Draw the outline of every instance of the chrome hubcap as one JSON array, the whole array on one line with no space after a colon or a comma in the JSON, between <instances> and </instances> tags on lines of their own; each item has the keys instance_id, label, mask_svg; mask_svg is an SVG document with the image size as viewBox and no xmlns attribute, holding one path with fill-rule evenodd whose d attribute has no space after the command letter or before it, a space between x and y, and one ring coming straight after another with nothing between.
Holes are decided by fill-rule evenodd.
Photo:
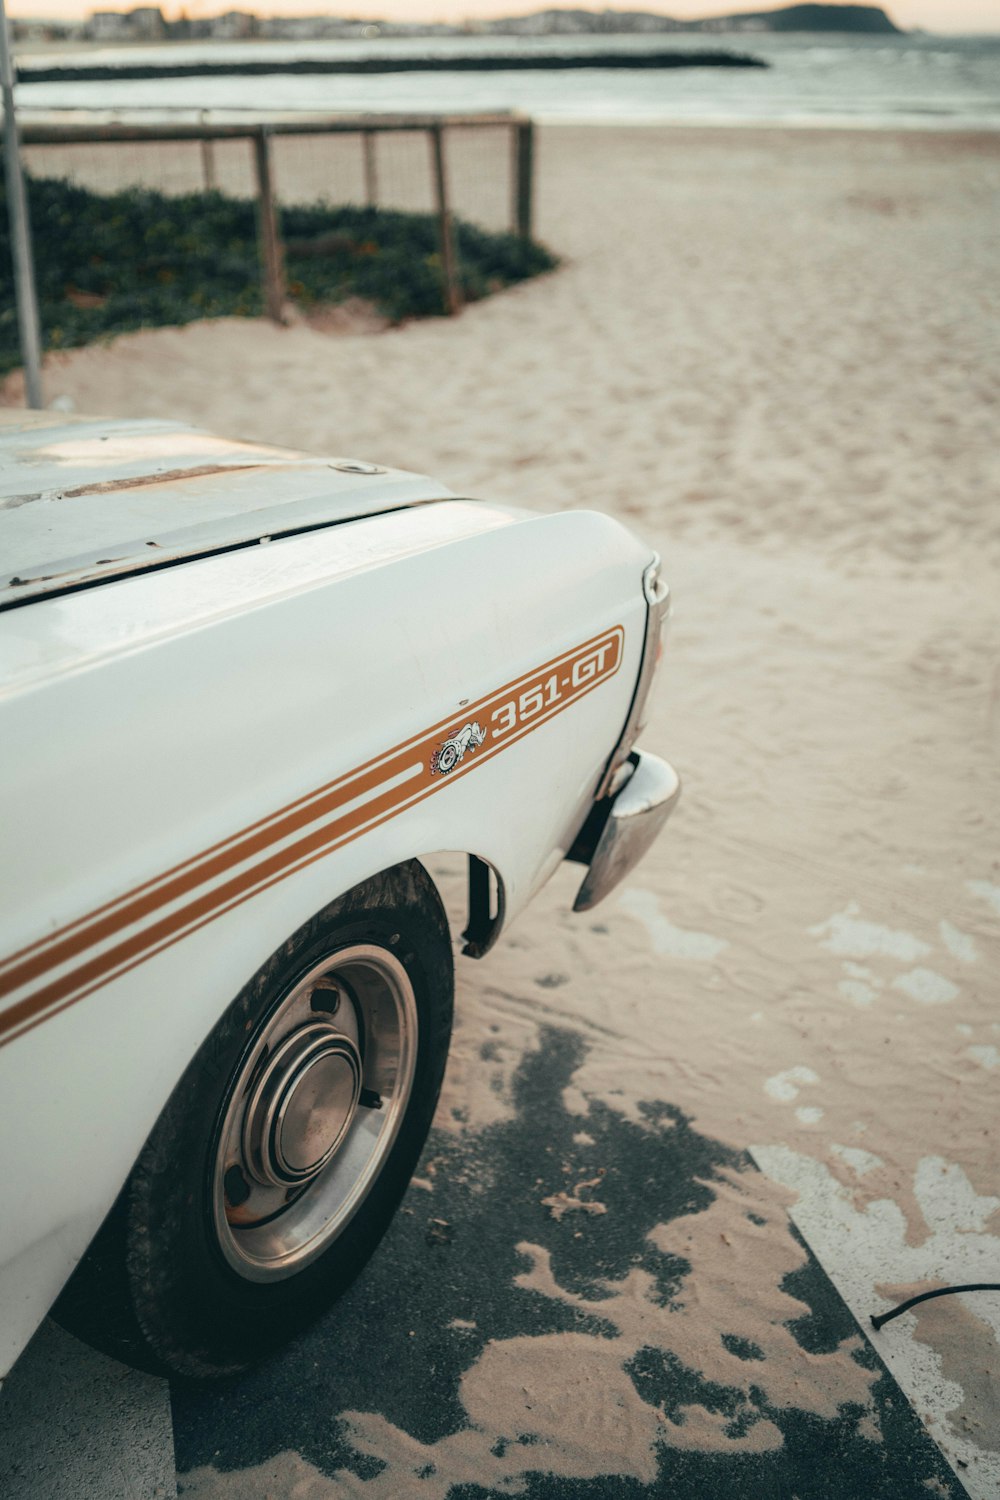
<instances>
[{"instance_id":1,"label":"chrome hubcap","mask_svg":"<svg viewBox=\"0 0 1000 1500\"><path fill-rule=\"evenodd\" d=\"M336 1150L351 1123L361 1090L362 1060L353 1039L339 1032L331 1021L304 1025L289 1035L268 1062L252 1093L244 1114L242 1138L244 1160L258 1183L284 1187L307 1181L321 1171Z\"/></svg>"},{"instance_id":2,"label":"chrome hubcap","mask_svg":"<svg viewBox=\"0 0 1000 1500\"><path fill-rule=\"evenodd\" d=\"M292 1276L323 1252L350 1221L375 1179L395 1140L412 1088L417 1046L416 1004L409 976L393 954L375 946L358 945L340 950L310 971L275 1009L237 1072L216 1141L212 1193L214 1222L219 1246L230 1265L248 1280L264 1281Z\"/></svg>"}]
</instances>

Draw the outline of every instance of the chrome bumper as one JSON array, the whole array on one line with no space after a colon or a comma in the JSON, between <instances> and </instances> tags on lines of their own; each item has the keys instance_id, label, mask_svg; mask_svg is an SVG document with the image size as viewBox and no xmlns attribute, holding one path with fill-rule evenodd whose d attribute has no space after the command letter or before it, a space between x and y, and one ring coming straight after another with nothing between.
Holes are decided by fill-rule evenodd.
<instances>
[{"instance_id":1,"label":"chrome bumper","mask_svg":"<svg viewBox=\"0 0 1000 1500\"><path fill-rule=\"evenodd\" d=\"M628 778L616 792L596 802L568 857L589 866L574 903L573 911L588 911L604 898L634 867L651 846L678 801L681 785L678 775L668 763L653 755L633 751L629 758L632 770Z\"/></svg>"}]
</instances>

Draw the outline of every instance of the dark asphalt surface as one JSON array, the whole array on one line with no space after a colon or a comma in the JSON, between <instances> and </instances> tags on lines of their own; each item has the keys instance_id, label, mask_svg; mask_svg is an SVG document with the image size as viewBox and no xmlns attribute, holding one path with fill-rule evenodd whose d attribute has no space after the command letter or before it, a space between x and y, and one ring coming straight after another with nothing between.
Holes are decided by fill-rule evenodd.
<instances>
[{"instance_id":1,"label":"dark asphalt surface","mask_svg":"<svg viewBox=\"0 0 1000 1500\"><path fill-rule=\"evenodd\" d=\"M565 1110L561 1096L587 1044L573 1032L549 1029L541 1050L523 1060L514 1087L515 1118L478 1132L434 1132L418 1172L432 1176L434 1193L412 1187L384 1243L361 1278L321 1322L274 1361L236 1381L205 1390L175 1385L172 1394L180 1495L191 1470L239 1471L292 1449L331 1480L331 1496L348 1474L371 1481L385 1468L381 1459L359 1451L338 1412L376 1413L422 1445L432 1445L470 1425L459 1382L490 1343L563 1332L612 1339L618 1330L594 1312L514 1283L528 1268L523 1242L548 1250L554 1279L567 1294L597 1303L638 1265L649 1273L664 1304L680 1296L691 1267L681 1257L662 1253L647 1237L656 1226L709 1208L725 1172L753 1173L750 1159L699 1134L670 1105L649 1105L645 1127L594 1104L585 1118ZM964 1492L868 1341L842 1354L878 1373L872 1397L881 1441L861 1406L843 1405L834 1418L769 1402L764 1383L732 1388L708 1380L653 1338L624 1367L642 1401L662 1409L666 1429L685 1420L682 1407L697 1405L726 1418L726 1436L740 1438L759 1420L776 1424L784 1440L773 1452L705 1452L659 1443L653 1483L618 1473L575 1479L546 1473L538 1435L529 1431L500 1438L491 1453L521 1447L503 1488L463 1481L448 1490L449 1500L477 1500L519 1492L536 1500L602 1500L745 1495L777 1500L923 1500L930 1494L961 1497ZM817 1261L809 1253L782 1286L808 1309L788 1327L802 1350L829 1354L859 1334L858 1326ZM591 1174L596 1160L603 1168L599 1193L607 1213L555 1217L543 1201ZM731 1330L718 1330L726 1349L753 1364L763 1350ZM406 1476L406 1494L417 1494L434 1473L434 1461Z\"/></svg>"}]
</instances>

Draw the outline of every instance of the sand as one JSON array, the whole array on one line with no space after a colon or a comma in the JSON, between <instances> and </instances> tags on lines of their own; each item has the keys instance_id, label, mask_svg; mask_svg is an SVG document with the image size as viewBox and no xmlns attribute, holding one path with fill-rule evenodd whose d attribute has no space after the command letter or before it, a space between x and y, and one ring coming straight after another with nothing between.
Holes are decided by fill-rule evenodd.
<instances>
[{"instance_id":1,"label":"sand","mask_svg":"<svg viewBox=\"0 0 1000 1500\"><path fill-rule=\"evenodd\" d=\"M757 1293L740 1312L741 1332L765 1349L774 1402L796 1359L782 1344L782 1278L803 1254L788 1232L784 1204L859 1317L930 1281L1000 1280L1000 1159L995 1132L1000 1043L996 982L1000 927L998 386L1000 135L556 128L541 132L538 228L566 262L557 273L445 319L364 336L238 321L142 334L49 361L47 390L83 411L186 418L234 435L376 459L436 474L457 490L544 508L595 506L623 516L662 551L677 608L648 743L678 764L686 793L667 835L607 906L583 919L569 916L575 873L561 870L485 965L460 968L459 1023L439 1123L472 1131L505 1114L511 1075L547 1023L582 1031L591 1045L565 1098L582 1116L593 1099L640 1120L643 1100L669 1100L705 1134L752 1152L765 1177L740 1173L688 1247L698 1306L668 1317L638 1285L615 1293L629 1315L585 1356L569 1334L546 1336L530 1351L491 1345L462 1383L470 1431L433 1455L443 1474L468 1478L489 1451L489 1420L515 1389L505 1361L555 1381L592 1378L619 1400L630 1439L606 1466L648 1483L653 1418L620 1373L648 1328L696 1369L726 1380L706 1334L735 1296L724 1256L751 1199L766 1196L760 1245L742 1261ZM1000 1298L981 1297L889 1325L878 1346L974 1496L1000 1487L995 1380ZM871 1377L844 1356L795 1374L798 1402L819 1414L864 1397ZM555 1472L583 1479L604 1471L581 1438L569 1399L541 1433ZM414 1457L412 1439L371 1414L347 1414L360 1451L383 1457L385 1494ZM260 1479L260 1493L334 1494L322 1476L292 1454ZM701 1408L672 1439L725 1450L731 1441ZM189 1491L200 1496L255 1495L250 1477L202 1473ZM548 1296L565 1298L535 1250L533 1276ZM519 1471L500 1465L488 1477L516 1492Z\"/></svg>"}]
</instances>

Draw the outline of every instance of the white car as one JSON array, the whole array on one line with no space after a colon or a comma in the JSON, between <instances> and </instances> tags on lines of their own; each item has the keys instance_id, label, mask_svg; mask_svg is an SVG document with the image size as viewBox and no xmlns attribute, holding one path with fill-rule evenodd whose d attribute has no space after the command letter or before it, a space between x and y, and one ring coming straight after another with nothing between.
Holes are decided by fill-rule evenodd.
<instances>
[{"instance_id":1,"label":"white car","mask_svg":"<svg viewBox=\"0 0 1000 1500\"><path fill-rule=\"evenodd\" d=\"M201 1378L240 1369L290 1337L349 1284L378 1244L409 1181L432 1119L446 1060L452 1011L452 937L426 859L445 849L468 855L469 901L463 953L478 959L566 856L588 864L576 907L589 908L640 858L676 802L679 781L666 763L636 750L669 598L652 551L608 516L586 512L544 515L458 498L427 477L227 441L169 422L105 422L17 412L0 422L0 739L4 893L0 947L0 1374L9 1368L52 1303L67 1324L138 1364Z\"/></svg>"}]
</instances>

